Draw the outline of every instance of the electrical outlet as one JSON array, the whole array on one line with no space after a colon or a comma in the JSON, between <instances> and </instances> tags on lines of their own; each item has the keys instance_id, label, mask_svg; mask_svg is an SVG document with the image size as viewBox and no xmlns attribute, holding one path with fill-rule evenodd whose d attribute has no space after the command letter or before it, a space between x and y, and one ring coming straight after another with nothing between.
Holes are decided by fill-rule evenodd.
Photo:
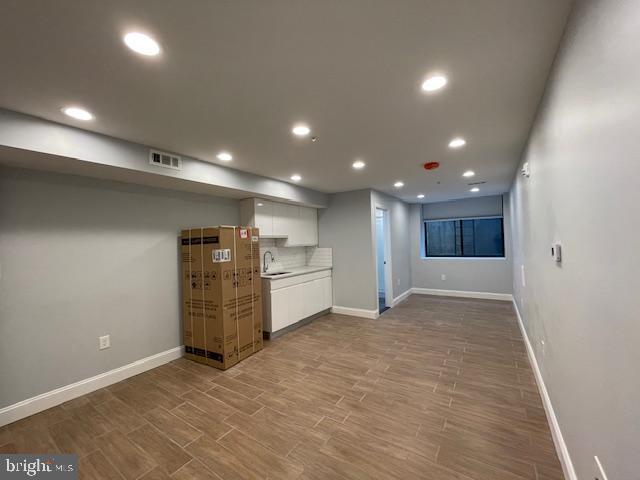
<instances>
[{"instance_id":1,"label":"electrical outlet","mask_svg":"<svg viewBox=\"0 0 640 480\"><path fill-rule=\"evenodd\" d=\"M446 274L441 274L441 279L442 281L446 281Z\"/></svg>"},{"instance_id":2,"label":"electrical outlet","mask_svg":"<svg viewBox=\"0 0 640 480\"><path fill-rule=\"evenodd\" d=\"M541 348L541 350L543 357L546 355L545 346L545 342L544 340L540 340Z\"/></svg>"},{"instance_id":3,"label":"electrical outlet","mask_svg":"<svg viewBox=\"0 0 640 480\"><path fill-rule=\"evenodd\" d=\"M110 335L107 335L99 337L99 350L110 348Z\"/></svg>"},{"instance_id":4,"label":"electrical outlet","mask_svg":"<svg viewBox=\"0 0 640 480\"><path fill-rule=\"evenodd\" d=\"M527 286L526 285L525 270L525 269L524 265L521 265L521 282L523 287Z\"/></svg>"}]
</instances>

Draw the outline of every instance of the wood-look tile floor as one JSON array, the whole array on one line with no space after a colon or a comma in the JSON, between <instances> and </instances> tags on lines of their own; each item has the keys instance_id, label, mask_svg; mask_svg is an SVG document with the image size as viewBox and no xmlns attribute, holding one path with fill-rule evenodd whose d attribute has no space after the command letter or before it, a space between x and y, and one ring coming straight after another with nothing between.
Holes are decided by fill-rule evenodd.
<instances>
[{"instance_id":1,"label":"wood-look tile floor","mask_svg":"<svg viewBox=\"0 0 640 480\"><path fill-rule=\"evenodd\" d=\"M551 480L563 477L511 303L424 296L413 296L375 320L329 314L266 345L264 350L224 373L183 358L0 429L0 452L75 452L80 456L80 479L318 479Z\"/></svg>"}]
</instances>

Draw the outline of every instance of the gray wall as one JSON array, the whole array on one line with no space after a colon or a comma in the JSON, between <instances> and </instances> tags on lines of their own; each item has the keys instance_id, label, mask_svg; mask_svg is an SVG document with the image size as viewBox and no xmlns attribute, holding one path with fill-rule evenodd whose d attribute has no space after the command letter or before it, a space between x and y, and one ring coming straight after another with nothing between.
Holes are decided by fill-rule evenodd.
<instances>
[{"instance_id":1,"label":"gray wall","mask_svg":"<svg viewBox=\"0 0 640 480\"><path fill-rule=\"evenodd\" d=\"M319 246L333 248L333 273L334 305L345 307L372 310L377 308L376 291L376 278L375 261L372 238L371 197L370 189L330 195L329 208L319 211Z\"/></svg>"},{"instance_id":2,"label":"gray wall","mask_svg":"<svg viewBox=\"0 0 640 480\"><path fill-rule=\"evenodd\" d=\"M238 223L239 206L237 201L80 177L0 167L0 408L47 391L78 381L182 344L180 332L178 235L181 227ZM112 346L109 350L97 351L98 336L110 333Z\"/></svg>"},{"instance_id":3,"label":"gray wall","mask_svg":"<svg viewBox=\"0 0 640 480\"><path fill-rule=\"evenodd\" d=\"M394 298L411 288L410 240L408 236L410 206L401 200L373 190L361 190L330 195L329 208L319 210L319 246L333 248L334 305L344 307L369 310L377 310L378 306L375 248L375 208L380 207L388 210L390 219L393 292Z\"/></svg>"},{"instance_id":4,"label":"gray wall","mask_svg":"<svg viewBox=\"0 0 640 480\"><path fill-rule=\"evenodd\" d=\"M514 244L514 294L579 479L592 478L593 455L599 455L610 479L633 479L639 476L640 416L640 304L637 297L640 290L640 247L638 170L640 162L639 128L640 124L640 63L638 59L640 40L640 5L637 0L593 0L577 2L523 158L531 167L531 178L517 176L511 192ZM552 241L562 242L563 263L556 266L549 253ZM522 283L521 268L524 264L526 286Z\"/></svg>"},{"instance_id":5,"label":"gray wall","mask_svg":"<svg viewBox=\"0 0 640 480\"><path fill-rule=\"evenodd\" d=\"M391 251L392 277L393 281L392 290L394 299L411 288L411 267L410 248L411 240L409 236L410 205L396 198L377 191L371 191L372 211L372 224L375 228L375 211L376 207L385 208L389 213L391 239Z\"/></svg>"},{"instance_id":6,"label":"gray wall","mask_svg":"<svg viewBox=\"0 0 640 480\"><path fill-rule=\"evenodd\" d=\"M15 167L40 169L75 174L199 193L207 193L229 197L244 198L254 196L318 207L326 206L328 195L308 188L188 157L182 155L182 170L165 169L149 164L149 146L143 145L64 125L4 109L0 110L0 163Z\"/></svg>"},{"instance_id":7,"label":"gray wall","mask_svg":"<svg viewBox=\"0 0 640 480\"><path fill-rule=\"evenodd\" d=\"M421 205L412 205L410 216L411 264L412 287L443 290L508 294L512 293L512 253L510 208L508 196L504 196L503 206L505 241L505 258L423 258L423 238ZM441 218L448 217L450 212L460 216L461 209L456 205L456 201L432 204L431 211L435 211L436 205L443 214ZM485 201L479 196L475 201L465 205L465 210L471 215L482 213ZM441 280L441 274L447 275L445 281ZM478 204L478 210L475 209L474 203Z\"/></svg>"},{"instance_id":8,"label":"gray wall","mask_svg":"<svg viewBox=\"0 0 640 480\"><path fill-rule=\"evenodd\" d=\"M422 205L423 217L428 220L465 218L476 217L501 215L503 212L503 195L491 195L489 196L473 197L449 201L426 203Z\"/></svg>"}]
</instances>

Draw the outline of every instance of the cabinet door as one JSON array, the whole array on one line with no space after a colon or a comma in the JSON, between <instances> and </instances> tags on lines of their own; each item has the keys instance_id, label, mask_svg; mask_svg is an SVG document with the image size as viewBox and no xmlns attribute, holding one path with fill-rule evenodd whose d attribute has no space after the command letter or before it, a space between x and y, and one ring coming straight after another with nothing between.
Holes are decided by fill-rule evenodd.
<instances>
[{"instance_id":1,"label":"cabinet door","mask_svg":"<svg viewBox=\"0 0 640 480\"><path fill-rule=\"evenodd\" d=\"M273 230L274 205L272 202L256 199L254 200L255 216L255 226L260 229L260 235L265 236L269 236L273 235Z\"/></svg>"},{"instance_id":2,"label":"cabinet door","mask_svg":"<svg viewBox=\"0 0 640 480\"><path fill-rule=\"evenodd\" d=\"M313 315L319 311L320 299L319 293L321 293L321 289L319 287L318 280L314 280L301 285L305 288L303 288L302 296L304 304L303 307L303 319Z\"/></svg>"},{"instance_id":3,"label":"cabinet door","mask_svg":"<svg viewBox=\"0 0 640 480\"><path fill-rule=\"evenodd\" d=\"M289 301L288 288L271 291L271 332L277 331L289 325Z\"/></svg>"},{"instance_id":4,"label":"cabinet door","mask_svg":"<svg viewBox=\"0 0 640 480\"><path fill-rule=\"evenodd\" d=\"M289 316L287 325L292 324L304 318L305 318L305 284L297 284L299 285L294 285L286 289L288 293L287 298Z\"/></svg>"},{"instance_id":5,"label":"cabinet door","mask_svg":"<svg viewBox=\"0 0 640 480\"><path fill-rule=\"evenodd\" d=\"M285 244L285 246L293 246L300 245L300 236L301 228L299 214L299 207L297 206L276 203L274 210L275 214L274 219L274 230L277 221L278 225L276 234L287 237Z\"/></svg>"},{"instance_id":6,"label":"cabinet door","mask_svg":"<svg viewBox=\"0 0 640 480\"><path fill-rule=\"evenodd\" d=\"M290 206L289 213L290 229L288 243L289 244L294 246L299 245L304 245L304 230L302 222L300 216L300 211L301 207L295 206Z\"/></svg>"},{"instance_id":7,"label":"cabinet door","mask_svg":"<svg viewBox=\"0 0 640 480\"><path fill-rule=\"evenodd\" d=\"M322 298L321 306L321 310L324 310L333 307L332 292L332 277L326 277L318 280L321 284Z\"/></svg>"},{"instance_id":8,"label":"cabinet door","mask_svg":"<svg viewBox=\"0 0 640 480\"><path fill-rule=\"evenodd\" d=\"M291 225L291 210L290 212L292 206L284 204L278 203L273 203L273 235L276 236L285 237L290 235Z\"/></svg>"},{"instance_id":9,"label":"cabinet door","mask_svg":"<svg viewBox=\"0 0 640 480\"><path fill-rule=\"evenodd\" d=\"M300 225L301 245L313 246L318 244L318 232L317 213L317 209L308 207L300 207Z\"/></svg>"}]
</instances>

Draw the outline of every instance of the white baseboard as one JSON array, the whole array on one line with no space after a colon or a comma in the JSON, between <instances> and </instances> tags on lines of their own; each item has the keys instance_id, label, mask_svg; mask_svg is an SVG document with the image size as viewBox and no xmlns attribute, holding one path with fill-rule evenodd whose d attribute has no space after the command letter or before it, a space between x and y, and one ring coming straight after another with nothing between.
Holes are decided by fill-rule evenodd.
<instances>
[{"instance_id":1,"label":"white baseboard","mask_svg":"<svg viewBox=\"0 0 640 480\"><path fill-rule=\"evenodd\" d=\"M169 362L182 356L184 348L180 346L136 361L129 364L71 384L53 390L0 409L0 427L68 401L91 392L118 382Z\"/></svg>"},{"instance_id":2,"label":"white baseboard","mask_svg":"<svg viewBox=\"0 0 640 480\"><path fill-rule=\"evenodd\" d=\"M399 303L401 302L411 295L412 291L412 289L410 288L404 292L393 299L392 304L391 306L394 307Z\"/></svg>"},{"instance_id":3,"label":"white baseboard","mask_svg":"<svg viewBox=\"0 0 640 480\"><path fill-rule=\"evenodd\" d=\"M566 444L563 437L558 421L556 416L533 349L524 326L517 304L514 298L513 303L517 316L518 322L526 347L529 360L533 370L536 381L549 424L553 440L563 469L564 475L567 480L577 480L577 476Z\"/></svg>"},{"instance_id":4,"label":"white baseboard","mask_svg":"<svg viewBox=\"0 0 640 480\"><path fill-rule=\"evenodd\" d=\"M501 293L479 292L462 291L452 290L430 289L425 288L413 287L411 293L415 294L459 297L485 299L507 301L512 301L513 298L512 294Z\"/></svg>"},{"instance_id":5,"label":"white baseboard","mask_svg":"<svg viewBox=\"0 0 640 480\"><path fill-rule=\"evenodd\" d=\"M377 319L379 316L379 310L370 310L354 308L338 306L334 306L330 309L332 313L353 316L373 319Z\"/></svg>"}]
</instances>

